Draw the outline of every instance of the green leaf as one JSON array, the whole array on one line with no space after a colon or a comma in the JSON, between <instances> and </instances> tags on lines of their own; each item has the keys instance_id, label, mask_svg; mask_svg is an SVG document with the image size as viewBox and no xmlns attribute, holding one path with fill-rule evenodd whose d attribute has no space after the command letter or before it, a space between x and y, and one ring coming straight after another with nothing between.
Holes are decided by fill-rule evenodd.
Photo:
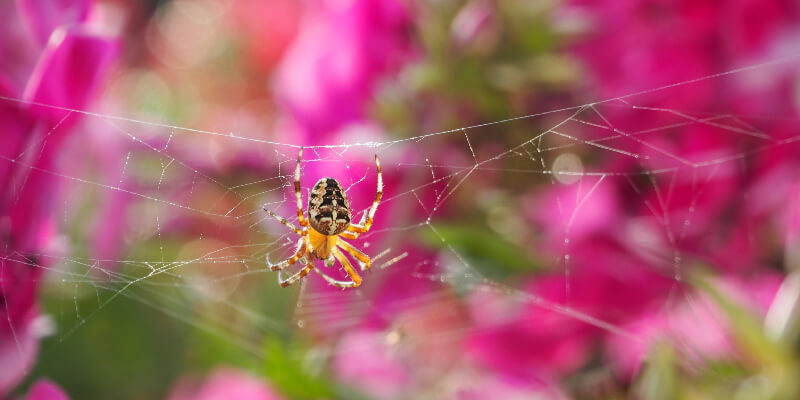
<instances>
[{"instance_id":1,"label":"green leaf","mask_svg":"<svg viewBox=\"0 0 800 400\"><path fill-rule=\"evenodd\" d=\"M541 270L541 262L532 258L527 250L505 239L500 235L485 229L472 226L448 225L438 224L421 237L425 245L440 248L443 240L453 246L460 255L466 257L472 266L483 275L490 279L495 279L499 280L520 272Z\"/></svg>"},{"instance_id":2,"label":"green leaf","mask_svg":"<svg viewBox=\"0 0 800 400\"><path fill-rule=\"evenodd\" d=\"M681 393L682 386L687 384L681 378L675 364L676 355L674 350L671 346L661 343L654 346L648 357L647 366L636 385L636 391L642 399L665 400L681 399L686 397Z\"/></svg>"}]
</instances>

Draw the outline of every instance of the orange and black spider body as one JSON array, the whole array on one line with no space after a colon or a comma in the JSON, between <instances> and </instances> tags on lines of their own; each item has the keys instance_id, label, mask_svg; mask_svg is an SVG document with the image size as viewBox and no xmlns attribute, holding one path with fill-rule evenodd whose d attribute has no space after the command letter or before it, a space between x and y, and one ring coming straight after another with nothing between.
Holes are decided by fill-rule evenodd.
<instances>
[{"instance_id":1,"label":"orange and black spider body","mask_svg":"<svg viewBox=\"0 0 800 400\"><path fill-rule=\"evenodd\" d=\"M361 221L357 224L352 224L352 212L344 191L338 181L332 178L321 178L315 185L309 195L307 219L302 208L302 196L300 183L302 152L302 147L298 154L294 177L294 189L297 202L297 216L300 228L265 207L264 210L300 236L295 254L278 264L272 264L267 260L271 270L278 271L278 279L281 286L286 287L307 275L312 270L316 270L329 284L343 288L358 287L363 280L343 252L347 253L356 261L362 272L370 268L371 258L343 239L356 239L362 234L368 232L373 223L375 214L382 195L383 185L380 162L376 154L375 159L377 174L377 191L371 207L362 216ZM350 279L349 281L334 279L314 267L315 259L323 260L326 266L330 267L338 260ZM282 271L299 261L306 266L287 278L283 278Z\"/></svg>"},{"instance_id":2,"label":"orange and black spider body","mask_svg":"<svg viewBox=\"0 0 800 400\"><path fill-rule=\"evenodd\" d=\"M340 184L334 178L322 178L315 185L310 193L308 205L308 213L310 226L319 233L330 236L337 235L346 230L351 221L351 211L345 194Z\"/></svg>"},{"instance_id":3,"label":"orange and black spider body","mask_svg":"<svg viewBox=\"0 0 800 400\"><path fill-rule=\"evenodd\" d=\"M335 262L331 252L338 242L338 235L346 230L351 221L351 211L345 194L340 184L334 178L321 178L314 186L309 196L308 209L308 215L309 223L312 229L309 233L309 240L311 244L312 254L319 259L324 261L329 266Z\"/></svg>"}]
</instances>

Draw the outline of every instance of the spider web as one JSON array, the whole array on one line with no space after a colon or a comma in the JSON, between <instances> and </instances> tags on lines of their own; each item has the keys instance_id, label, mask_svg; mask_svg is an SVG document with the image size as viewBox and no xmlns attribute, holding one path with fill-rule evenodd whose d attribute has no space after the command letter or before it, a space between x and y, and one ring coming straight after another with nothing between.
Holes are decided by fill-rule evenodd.
<instances>
[{"instance_id":1,"label":"spider web","mask_svg":"<svg viewBox=\"0 0 800 400\"><path fill-rule=\"evenodd\" d=\"M346 189L357 219L373 202L376 178L372 154L381 157L385 189L372 230L351 243L373 257L373 268L363 274L363 287L346 291L330 288L314 272L290 289L280 289L266 261L277 262L293 254L297 236L261 210L265 206L297 224L292 180L299 145L262 139L263 132L221 132L156 123L97 112L29 104L63 111L63 121L78 119L61 160L50 170L28 164L26 154L42 152L46 139L27 148L18 157L2 159L29 177L40 174L56 177L61 188L53 202L60 227L57 247L34 254L3 253L0 274L16 263L44 270L42 289L55 340L66 340L115 302L133 301L217 336L257 358L263 357L263 336L308 333L328 340L329 354L358 352L357 346L332 345L338 334L376 317L388 341L399 342L412 331L414 313L429 315L426 343L443 344L473 328L460 322L465 311L453 306L462 295L497 311L496 325L528 306L544 309L633 342L642 340L636 333L572 302L582 289L573 287L572 237L577 226L595 216L582 213L608 185L621 182L629 187L631 207L659 222L658 238L640 238L633 232L624 232L630 251L641 254L659 267L654 271L674 284L665 304L680 296L678 288L693 257L684 253L686 235L697 219L692 207L717 180L748 173L748 162L768 150L783 147L795 152L800 137L795 120L784 116L739 114L732 110L684 109L680 98L695 85L713 80L735 85L796 60L782 59L588 104L404 138L362 142L357 131L351 141L305 147L302 181L304 203L314 182L323 176L336 177ZM459 221L481 226L482 237L511 244L523 266L518 275L532 279L540 272L564 277L562 301L549 300L530 292L508 275L495 274L489 261L474 256L457 234ZM553 187L575 188L558 201L557 217L568 221L556 238L563 243L559 252L550 252L535 244L545 238L519 238L533 206L535 194ZM697 153L683 154L670 140L693 134L697 126L726 138ZM91 245L95 226L107 224L107 218L115 218L112 244L116 258L99 258ZM677 215L667 206L676 185L692 187L688 205ZM316 266L337 278L345 278L338 264L326 269L319 261ZM779 136L772 128L778 120L793 127ZM123 204L116 215L102 205L114 201ZM20 99L1 97L3 103L24 104ZM654 249L656 242L666 243L667 253ZM496 138L497 127L514 134ZM525 260L535 260L538 266L525 269ZM231 164L232 156L245 161Z\"/></svg>"}]
</instances>

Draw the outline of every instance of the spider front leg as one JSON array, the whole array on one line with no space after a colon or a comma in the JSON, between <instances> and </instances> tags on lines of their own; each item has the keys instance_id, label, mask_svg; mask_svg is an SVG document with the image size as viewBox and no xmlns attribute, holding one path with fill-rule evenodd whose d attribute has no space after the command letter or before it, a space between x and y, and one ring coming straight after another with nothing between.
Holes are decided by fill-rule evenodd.
<instances>
[{"instance_id":1,"label":"spider front leg","mask_svg":"<svg viewBox=\"0 0 800 400\"><path fill-rule=\"evenodd\" d=\"M296 233L304 237L308 233L306 232L308 231L299 229L296 227L290 222L284 218L276 214L272 211L265 207L262 209L278 220L283 224L291 229Z\"/></svg>"},{"instance_id":2,"label":"spider front leg","mask_svg":"<svg viewBox=\"0 0 800 400\"><path fill-rule=\"evenodd\" d=\"M294 186L297 203L297 209L298 221L301 226L305 227L309 225L309 222L305 218L303 214L302 198L301 191L300 177L301 173L301 164L303 147L300 148L298 155L296 167L294 177Z\"/></svg>"},{"instance_id":3,"label":"spider front leg","mask_svg":"<svg viewBox=\"0 0 800 400\"><path fill-rule=\"evenodd\" d=\"M307 251L307 247L305 243L305 239L303 237L298 241L296 253L289 258L278 264L272 265L267 258L267 263L270 267L272 271L276 271L281 270L292 265L300 259L305 255Z\"/></svg>"},{"instance_id":4,"label":"spider front leg","mask_svg":"<svg viewBox=\"0 0 800 400\"><path fill-rule=\"evenodd\" d=\"M381 167L379 159L376 153L375 157L377 172L377 191L372 205L367 213L363 215L359 224L352 224L348 226L347 231L353 233L353 235L348 235L347 239L355 239L362 233L369 231L373 222L375 213L382 197L382 193L383 185Z\"/></svg>"}]
</instances>

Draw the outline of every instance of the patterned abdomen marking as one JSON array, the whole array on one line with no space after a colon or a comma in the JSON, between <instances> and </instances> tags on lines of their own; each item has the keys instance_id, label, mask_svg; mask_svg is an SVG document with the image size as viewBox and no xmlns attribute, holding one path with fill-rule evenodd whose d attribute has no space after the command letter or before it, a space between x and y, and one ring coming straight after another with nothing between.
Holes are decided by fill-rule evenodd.
<instances>
[{"instance_id":1,"label":"patterned abdomen marking","mask_svg":"<svg viewBox=\"0 0 800 400\"><path fill-rule=\"evenodd\" d=\"M309 221L312 228L323 235L336 235L342 232L350 225L351 219L351 214L348 201L341 186L335 179L329 178L322 178L315 185L310 194L308 209Z\"/></svg>"}]
</instances>

